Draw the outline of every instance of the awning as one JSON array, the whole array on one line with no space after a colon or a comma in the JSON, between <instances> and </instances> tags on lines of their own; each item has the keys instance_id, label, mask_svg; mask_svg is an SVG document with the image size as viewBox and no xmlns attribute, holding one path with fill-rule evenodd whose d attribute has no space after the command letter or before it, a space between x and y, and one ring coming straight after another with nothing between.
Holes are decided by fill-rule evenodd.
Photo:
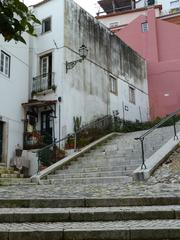
<instances>
[{"instance_id":1,"label":"awning","mask_svg":"<svg viewBox=\"0 0 180 240\"><path fill-rule=\"evenodd\" d=\"M41 107L50 106L56 104L57 100L31 100L27 103L22 103L22 105L24 108L31 107L35 107L39 108Z\"/></svg>"}]
</instances>

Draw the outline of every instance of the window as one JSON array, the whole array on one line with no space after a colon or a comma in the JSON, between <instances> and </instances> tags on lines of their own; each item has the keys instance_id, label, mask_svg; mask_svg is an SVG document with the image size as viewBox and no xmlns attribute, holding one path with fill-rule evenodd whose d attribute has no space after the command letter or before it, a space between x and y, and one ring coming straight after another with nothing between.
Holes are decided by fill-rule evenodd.
<instances>
[{"instance_id":1,"label":"window","mask_svg":"<svg viewBox=\"0 0 180 240\"><path fill-rule=\"evenodd\" d=\"M155 4L155 0L148 0L147 3L148 1L148 6L154 5Z\"/></svg>"},{"instance_id":2,"label":"window","mask_svg":"<svg viewBox=\"0 0 180 240\"><path fill-rule=\"evenodd\" d=\"M51 88L52 86L52 53L51 53L44 55L40 57L40 74L41 84L42 90L46 90Z\"/></svg>"},{"instance_id":3,"label":"window","mask_svg":"<svg viewBox=\"0 0 180 240\"><path fill-rule=\"evenodd\" d=\"M111 76L110 77L110 92L115 93L113 94L117 94L117 79L115 77Z\"/></svg>"},{"instance_id":4,"label":"window","mask_svg":"<svg viewBox=\"0 0 180 240\"><path fill-rule=\"evenodd\" d=\"M145 22L141 24L141 30L142 32L146 32L149 31L149 27L147 22Z\"/></svg>"},{"instance_id":5,"label":"window","mask_svg":"<svg viewBox=\"0 0 180 240\"><path fill-rule=\"evenodd\" d=\"M129 87L129 102L135 104L135 89L131 87Z\"/></svg>"},{"instance_id":6,"label":"window","mask_svg":"<svg viewBox=\"0 0 180 240\"><path fill-rule=\"evenodd\" d=\"M0 66L0 72L4 74L5 76L9 77L10 75L10 56L3 51L1 51Z\"/></svg>"},{"instance_id":7,"label":"window","mask_svg":"<svg viewBox=\"0 0 180 240\"><path fill-rule=\"evenodd\" d=\"M42 21L42 33L43 33L47 32L51 30L51 18L50 17L45 19Z\"/></svg>"}]
</instances>

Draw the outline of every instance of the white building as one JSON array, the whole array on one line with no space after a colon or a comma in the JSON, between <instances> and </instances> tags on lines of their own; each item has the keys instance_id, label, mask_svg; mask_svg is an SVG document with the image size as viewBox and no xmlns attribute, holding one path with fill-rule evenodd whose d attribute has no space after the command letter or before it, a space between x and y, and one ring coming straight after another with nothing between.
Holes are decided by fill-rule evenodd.
<instances>
[{"instance_id":1,"label":"white building","mask_svg":"<svg viewBox=\"0 0 180 240\"><path fill-rule=\"evenodd\" d=\"M22 102L26 102L28 100L28 96L29 82L28 83L29 75L29 41L27 36L26 39L27 45L22 44L13 42L7 43L4 42L3 38L0 39L0 96L0 164L9 163L9 160L13 157L14 151L17 145L23 146L23 138L24 124L22 120L23 118L23 110L21 107Z\"/></svg>"},{"instance_id":2,"label":"white building","mask_svg":"<svg viewBox=\"0 0 180 240\"><path fill-rule=\"evenodd\" d=\"M17 81L16 88L12 89L13 92L17 87L19 96L21 91L25 96L13 103L18 108L19 114L17 118L20 124L22 118L20 114L24 108L24 148L28 149L40 147L40 142L45 141L47 145L54 139L60 139L73 131L73 117L82 116L82 122L85 123L108 114L112 114L113 110L118 110L120 117L126 119L134 121L145 121L149 118L147 81L146 70L146 62L137 54L106 28L71 0L46 0L34 6L34 12L38 19L42 21L42 26L36 26L38 38L30 37L29 50L29 66L27 65L27 72L29 68L29 100L27 99L28 93L28 84L20 85ZM80 58L78 51L79 47L84 44L88 49L88 54L86 59L78 63L70 70L70 63L67 70L67 63L71 62ZM22 143L23 134L21 129L19 136L14 138L21 140L12 143L9 149L12 152L16 143ZM22 74L20 70L17 74L21 75L22 80Z\"/></svg>"},{"instance_id":3,"label":"white building","mask_svg":"<svg viewBox=\"0 0 180 240\"><path fill-rule=\"evenodd\" d=\"M164 13L168 13L172 11L180 10L180 0L141 0L137 1L137 8L141 7L148 6L148 4L152 4L150 3L157 5L157 4L161 4L162 6L162 12Z\"/></svg>"}]
</instances>

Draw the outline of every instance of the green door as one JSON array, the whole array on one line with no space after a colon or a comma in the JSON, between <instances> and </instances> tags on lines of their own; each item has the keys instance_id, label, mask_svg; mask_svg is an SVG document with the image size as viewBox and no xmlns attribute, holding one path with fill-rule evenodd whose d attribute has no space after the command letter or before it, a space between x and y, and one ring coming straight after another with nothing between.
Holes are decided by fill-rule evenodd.
<instances>
[{"instance_id":1,"label":"green door","mask_svg":"<svg viewBox=\"0 0 180 240\"><path fill-rule=\"evenodd\" d=\"M0 121L0 163L2 160L2 156L3 142L3 122Z\"/></svg>"}]
</instances>

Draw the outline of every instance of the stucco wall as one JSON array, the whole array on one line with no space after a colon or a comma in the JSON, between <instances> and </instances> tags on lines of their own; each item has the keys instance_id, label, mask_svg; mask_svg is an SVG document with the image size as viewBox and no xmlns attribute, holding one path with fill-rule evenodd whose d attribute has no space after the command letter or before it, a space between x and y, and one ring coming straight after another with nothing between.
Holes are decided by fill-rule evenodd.
<instances>
[{"instance_id":1,"label":"stucco wall","mask_svg":"<svg viewBox=\"0 0 180 240\"><path fill-rule=\"evenodd\" d=\"M64 114L69 116L71 123L73 116L81 115L84 122L89 121L98 116L110 113L112 114L112 110L118 110L122 113L122 99L125 97L128 102L128 96L124 95L124 91L128 91L129 84L133 86L137 89L137 98L142 95L147 100L143 102L137 101L140 105L148 111L148 109L146 71L146 64L144 60L98 21L91 16L72 1L70 0L65 0L65 11L64 30L65 36L64 40L65 50L65 61L71 61L79 58L78 53L77 53L80 46L84 43L89 50L87 58L84 62L77 65L65 75L64 89L63 94ZM118 95L113 95L109 93L109 75L112 74L117 78L119 90L118 91ZM127 118L132 120L139 119L139 105L134 105L129 112ZM67 125L67 120L64 119L64 125ZM147 120L147 113L146 116L143 120Z\"/></svg>"},{"instance_id":2,"label":"stucco wall","mask_svg":"<svg viewBox=\"0 0 180 240\"><path fill-rule=\"evenodd\" d=\"M163 117L179 108L180 99L179 86L179 77L180 69L179 65L180 53L180 46L179 41L180 31L179 26L159 19L155 19L155 14L153 8L148 11L147 19L146 19L149 25L149 31L145 32L141 32L141 24L145 21L145 17L141 16L136 19L132 22L126 27L117 33L117 35L142 56L147 60L148 70L148 82L149 88L150 106L151 118L153 119L159 116Z\"/></svg>"},{"instance_id":3,"label":"stucco wall","mask_svg":"<svg viewBox=\"0 0 180 240\"><path fill-rule=\"evenodd\" d=\"M29 41L27 35L25 37L27 44L15 43L13 40L9 43L5 42L1 36L0 41L0 49L7 53L11 57L10 66L10 77L5 77L0 71L0 117L4 124L3 154L3 162L7 162L8 164L14 153L15 148L17 144L23 145L23 123L22 119L24 118L23 114L23 110L21 104L28 100L28 88L29 82L28 84L29 64Z\"/></svg>"},{"instance_id":4,"label":"stucco wall","mask_svg":"<svg viewBox=\"0 0 180 240\"><path fill-rule=\"evenodd\" d=\"M63 1L53 0L39 6L34 9L36 15L40 20L52 15L52 31L45 34L39 34L38 38L34 38L31 43L31 52L32 74L30 78L39 75L39 57L47 52L52 52L53 61L52 59L53 72L55 72L55 84L57 88L55 93L49 93L37 97L38 99L49 100L57 100L59 96L63 97L60 106L60 122L59 119L59 105L57 104L56 110L55 128L56 138L59 139L59 127L61 136L62 137L68 133L73 131L73 116L81 116L84 124L98 117L108 114L112 114L113 109L122 112L122 101L124 101L124 92L128 93L128 86L131 85L136 88L137 102L138 105L131 105L127 118L133 120L140 119L139 114L139 105L148 111L146 65L145 61L104 26L82 9L75 3L71 0ZM70 62L79 59L78 50L83 43L89 48L88 57L82 63L78 63L75 67L66 73L66 61ZM110 74L112 74L117 78L118 84L118 95L110 94L109 85ZM143 119L147 121L147 113ZM142 97L145 101L139 101ZM126 100L128 102L128 95Z\"/></svg>"}]
</instances>

